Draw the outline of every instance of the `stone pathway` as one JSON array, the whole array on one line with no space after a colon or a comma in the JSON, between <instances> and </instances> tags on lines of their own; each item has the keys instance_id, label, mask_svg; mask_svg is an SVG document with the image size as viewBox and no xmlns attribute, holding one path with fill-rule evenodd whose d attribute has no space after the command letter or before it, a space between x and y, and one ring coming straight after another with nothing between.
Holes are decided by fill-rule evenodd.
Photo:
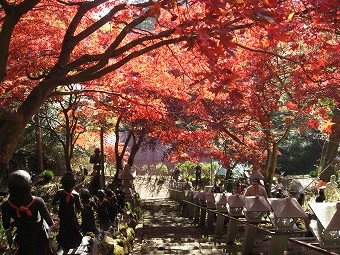
<instances>
[{"instance_id":1,"label":"stone pathway","mask_svg":"<svg viewBox=\"0 0 340 255\"><path fill-rule=\"evenodd\" d=\"M217 236L191 223L185 218L181 216L181 211L178 203L166 198L159 198L157 199L147 199L142 202L143 218L136 229L136 238L132 254L136 255L149 254L147 255L162 254L212 254L216 255L223 254L237 254L237 252L233 253L226 253L226 245L223 236Z\"/></svg>"},{"instance_id":2,"label":"stone pathway","mask_svg":"<svg viewBox=\"0 0 340 255\"><path fill-rule=\"evenodd\" d=\"M213 231L210 231L193 223L193 220L189 220L181 215L181 209L178 203L168 198L146 198L142 200L142 213L143 217L140 221L136 228L136 237L132 252L129 254L136 255L183 254L189 254L196 255L200 254L211 255L241 255L244 231L244 227L240 226L235 240L235 244L226 244L226 234L220 235L215 235ZM256 241L251 255L263 255L268 253L269 243L270 237L260 231L256 235ZM283 253L286 255L312 255L321 254L304 248L298 245L288 242L288 250Z\"/></svg>"},{"instance_id":3,"label":"stone pathway","mask_svg":"<svg viewBox=\"0 0 340 255\"><path fill-rule=\"evenodd\" d=\"M142 199L142 218L136 228L136 236L133 251L129 254L136 255L142 255L146 254L150 255L163 254L201 254L218 255L222 254L227 255L241 255L244 232L244 226L239 226L234 245L226 244L226 229L225 234L219 235L215 235L213 231L209 231L193 223L193 220L189 220L181 215L181 209L178 203L169 198L168 186L167 182L160 184L156 177L138 177L136 188ZM270 237L260 231L256 235L256 240L252 251L252 255L264 255L268 253ZM287 249L283 255L315 255L319 253L291 242L288 242ZM340 254L340 253L331 253L333 254Z\"/></svg>"}]
</instances>

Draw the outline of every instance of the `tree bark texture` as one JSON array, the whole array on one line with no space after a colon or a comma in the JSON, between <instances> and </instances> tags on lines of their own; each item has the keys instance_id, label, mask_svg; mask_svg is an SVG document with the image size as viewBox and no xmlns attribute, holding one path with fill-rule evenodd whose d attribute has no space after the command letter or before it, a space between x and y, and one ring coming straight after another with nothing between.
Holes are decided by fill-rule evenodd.
<instances>
[{"instance_id":1,"label":"tree bark texture","mask_svg":"<svg viewBox=\"0 0 340 255\"><path fill-rule=\"evenodd\" d=\"M339 108L334 110L334 114L332 119L332 123L334 123L331 128L332 133L329 136L329 140L325 142L323 147L322 149L322 153L319 167L321 172L320 177L320 179L326 182L330 182L330 176L336 173L336 167L333 163L334 158L337 157L340 140L340 110Z\"/></svg>"}]
</instances>

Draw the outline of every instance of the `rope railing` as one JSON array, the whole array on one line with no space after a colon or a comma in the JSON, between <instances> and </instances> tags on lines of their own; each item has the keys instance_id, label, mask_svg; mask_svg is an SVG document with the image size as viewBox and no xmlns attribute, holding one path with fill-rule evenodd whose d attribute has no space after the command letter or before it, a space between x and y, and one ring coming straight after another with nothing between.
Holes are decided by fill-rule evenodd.
<instances>
[{"instance_id":1,"label":"rope railing","mask_svg":"<svg viewBox=\"0 0 340 255\"><path fill-rule=\"evenodd\" d=\"M183 190L182 184L180 184L181 190L175 189L175 187L169 187L169 191L170 197L181 204L184 216L189 219L193 219L195 223L199 224L200 226L204 226L209 230L215 229L215 234L224 234L226 230L226 243L233 243L237 229L237 226L242 225L245 227L244 236L244 240L242 250L245 254L251 254L255 241L257 231L261 231L271 236L268 255L276 255L283 254L287 247L288 242L291 242L304 248L324 254L328 254L335 255L335 252L319 246L318 241L315 237L313 238L306 237L307 230L295 229L292 231L281 230L273 227L270 221L266 220L255 222L248 222L245 217L235 217L224 212L220 212L217 210L198 203L186 200L186 192L188 191ZM227 229L224 228L224 222L226 218L228 222Z\"/></svg>"}]
</instances>

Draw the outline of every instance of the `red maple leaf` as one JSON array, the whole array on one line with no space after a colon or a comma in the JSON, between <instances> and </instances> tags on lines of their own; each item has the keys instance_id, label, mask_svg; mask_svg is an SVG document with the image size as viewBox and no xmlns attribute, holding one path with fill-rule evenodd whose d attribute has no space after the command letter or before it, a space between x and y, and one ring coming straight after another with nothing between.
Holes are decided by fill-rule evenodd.
<instances>
[{"instance_id":1,"label":"red maple leaf","mask_svg":"<svg viewBox=\"0 0 340 255\"><path fill-rule=\"evenodd\" d=\"M318 129L319 125L319 122L315 120L309 120L307 124L307 126L309 129L313 128Z\"/></svg>"},{"instance_id":2,"label":"red maple leaf","mask_svg":"<svg viewBox=\"0 0 340 255\"><path fill-rule=\"evenodd\" d=\"M296 110L297 109L297 105L293 103L290 101L288 101L285 106L289 109L292 110Z\"/></svg>"}]
</instances>

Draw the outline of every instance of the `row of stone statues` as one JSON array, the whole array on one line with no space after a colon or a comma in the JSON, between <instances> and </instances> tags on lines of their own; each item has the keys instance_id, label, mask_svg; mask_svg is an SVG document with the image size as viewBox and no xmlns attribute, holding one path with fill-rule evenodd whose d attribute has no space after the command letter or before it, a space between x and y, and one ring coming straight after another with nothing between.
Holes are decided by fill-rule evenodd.
<instances>
[{"instance_id":1,"label":"row of stone statues","mask_svg":"<svg viewBox=\"0 0 340 255\"><path fill-rule=\"evenodd\" d=\"M56 239L59 245L57 254L66 254L69 249L77 248L81 244L84 233L91 232L96 235L99 234L97 227L99 225L100 230L105 231L116 224L116 217L124 210L125 200L124 193L120 187L113 191L109 189L105 190L98 190L95 195L96 199L92 199L90 191L85 188L81 190L80 194L74 189L76 184L75 176L72 172L68 172L62 177L61 182L62 187L56 192L52 201L52 205L56 205L58 208L59 225L55 224L47 207L44 200L31 194L31 178L28 172L22 170L18 170L9 175L8 182L9 197L1 205L2 224L5 230L10 232L15 226L17 230L15 240L18 245L17 255L43 255L52 254L49 237L49 228L54 227L58 232ZM77 211L81 212L82 220L80 225L78 222L77 215ZM97 216L95 220L95 211ZM98 224L96 224L96 219L98 220Z\"/></svg>"}]
</instances>

